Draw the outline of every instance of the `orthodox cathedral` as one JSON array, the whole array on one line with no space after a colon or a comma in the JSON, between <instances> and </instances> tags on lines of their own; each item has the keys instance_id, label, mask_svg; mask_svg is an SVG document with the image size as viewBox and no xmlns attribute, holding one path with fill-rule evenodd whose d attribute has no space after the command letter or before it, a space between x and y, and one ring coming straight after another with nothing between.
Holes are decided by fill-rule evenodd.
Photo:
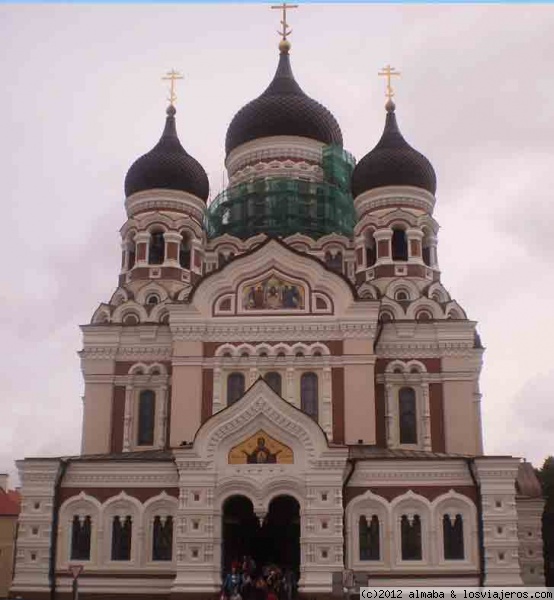
<instances>
[{"instance_id":1,"label":"orthodox cathedral","mask_svg":"<svg viewBox=\"0 0 554 600\"><path fill-rule=\"evenodd\" d=\"M343 147L343 135L335 117L321 104L307 95L293 75L285 18L276 72L265 91L238 111L227 129L225 144L228 186L208 204L209 186L205 169L183 148L178 136L173 90L160 141L131 165L124 183L127 219L121 228L122 260L116 289L83 327L81 362L85 384L81 455L72 457L30 458L18 462L22 485L22 502L12 595L31 600L71 598L71 565L80 565L79 589L82 599L217 599L223 578L233 562L249 555L259 565L273 564L295 571L301 598L328 599L342 595L345 578L350 586L455 586L544 584L541 531L542 496L531 465L511 456L483 456L479 383L483 349L475 325L441 282L437 248L438 224L433 217L437 177L429 160L408 144L400 132L387 66L388 92L381 138L358 162Z\"/></svg>"}]
</instances>

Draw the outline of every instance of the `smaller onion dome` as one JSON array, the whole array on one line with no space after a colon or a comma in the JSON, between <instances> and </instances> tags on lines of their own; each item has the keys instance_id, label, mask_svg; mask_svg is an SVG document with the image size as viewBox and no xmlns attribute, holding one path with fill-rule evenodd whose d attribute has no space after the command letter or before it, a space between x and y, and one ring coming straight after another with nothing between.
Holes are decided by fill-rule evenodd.
<instances>
[{"instance_id":1,"label":"smaller onion dome","mask_svg":"<svg viewBox=\"0 0 554 600\"><path fill-rule=\"evenodd\" d=\"M342 147L343 143L341 130L335 118L330 111L318 102L306 95L294 78L291 67L289 53L290 45L287 40L282 40L279 46L280 54L278 66L273 79L265 91L258 97L241 108L232 120L227 130L225 146L227 155L237 147L247 142L265 137L280 136L298 136L317 140L327 145L334 144Z\"/></svg>"},{"instance_id":2,"label":"smaller onion dome","mask_svg":"<svg viewBox=\"0 0 554 600\"><path fill-rule=\"evenodd\" d=\"M351 187L354 198L366 191L385 186L410 186L422 188L435 195L436 189L436 177L435 172L429 160L423 155L410 146L403 137L398 127L395 114L395 104L390 99L386 105L387 114L384 130L380 140L375 147L358 162L352 174Z\"/></svg>"},{"instance_id":3,"label":"smaller onion dome","mask_svg":"<svg viewBox=\"0 0 554 600\"><path fill-rule=\"evenodd\" d=\"M182 146L177 135L175 118L176 108L171 104L167 109L165 128L159 141L153 149L136 160L127 173L124 184L126 197L138 192L153 189L169 189L187 192L206 201L209 194L209 182L205 171L198 161L188 154Z\"/></svg>"}]
</instances>

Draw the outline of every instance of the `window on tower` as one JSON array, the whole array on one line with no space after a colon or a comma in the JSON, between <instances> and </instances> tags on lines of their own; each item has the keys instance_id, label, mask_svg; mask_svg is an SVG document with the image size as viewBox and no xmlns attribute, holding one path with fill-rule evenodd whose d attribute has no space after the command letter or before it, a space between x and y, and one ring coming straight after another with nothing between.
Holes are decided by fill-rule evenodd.
<instances>
[{"instance_id":1,"label":"window on tower","mask_svg":"<svg viewBox=\"0 0 554 600\"><path fill-rule=\"evenodd\" d=\"M366 266L370 267L374 265L376 261L376 246L374 237L372 231L367 231L365 234L365 242L366 262Z\"/></svg>"},{"instance_id":2,"label":"window on tower","mask_svg":"<svg viewBox=\"0 0 554 600\"><path fill-rule=\"evenodd\" d=\"M71 543L70 560L90 560L91 538L91 516L81 516L75 515L73 518L71 532Z\"/></svg>"},{"instance_id":3,"label":"window on tower","mask_svg":"<svg viewBox=\"0 0 554 600\"><path fill-rule=\"evenodd\" d=\"M392 259L400 261L408 261L408 247L406 235L404 229L394 228L392 238Z\"/></svg>"},{"instance_id":4,"label":"window on tower","mask_svg":"<svg viewBox=\"0 0 554 600\"><path fill-rule=\"evenodd\" d=\"M179 262L181 267L186 269L190 269L191 261L191 244L189 235L184 231L181 232L182 238L179 250Z\"/></svg>"},{"instance_id":5,"label":"window on tower","mask_svg":"<svg viewBox=\"0 0 554 600\"><path fill-rule=\"evenodd\" d=\"M281 396L282 388L282 379L280 373L276 372L269 372L264 375L265 380L269 386L274 391Z\"/></svg>"},{"instance_id":6,"label":"window on tower","mask_svg":"<svg viewBox=\"0 0 554 600\"><path fill-rule=\"evenodd\" d=\"M359 552L360 560L380 560L379 518L374 514L369 521L369 523L365 516L361 516L359 520Z\"/></svg>"},{"instance_id":7,"label":"window on tower","mask_svg":"<svg viewBox=\"0 0 554 600\"><path fill-rule=\"evenodd\" d=\"M318 421L318 405L319 401L318 396L318 378L316 374L312 372L304 373L301 377L301 409L315 420Z\"/></svg>"},{"instance_id":8,"label":"window on tower","mask_svg":"<svg viewBox=\"0 0 554 600\"><path fill-rule=\"evenodd\" d=\"M112 523L112 535L111 556L111 560L116 561L127 561L131 559L132 524L132 517L128 515L126 516L114 516Z\"/></svg>"},{"instance_id":9,"label":"window on tower","mask_svg":"<svg viewBox=\"0 0 554 600\"><path fill-rule=\"evenodd\" d=\"M421 522L419 515L413 515L411 518L407 515L402 515L401 520L401 550L402 560L422 560L422 545Z\"/></svg>"},{"instance_id":10,"label":"window on tower","mask_svg":"<svg viewBox=\"0 0 554 600\"><path fill-rule=\"evenodd\" d=\"M400 444L417 444L417 425L416 402L416 396L414 388L404 387L399 390L398 398L399 410L399 414Z\"/></svg>"},{"instance_id":11,"label":"window on tower","mask_svg":"<svg viewBox=\"0 0 554 600\"><path fill-rule=\"evenodd\" d=\"M165 517L155 516L153 524L152 553L152 561L168 561L172 560L173 539L173 518L170 516Z\"/></svg>"},{"instance_id":12,"label":"window on tower","mask_svg":"<svg viewBox=\"0 0 554 600\"><path fill-rule=\"evenodd\" d=\"M155 393L151 390L142 390L139 395L138 418L138 429L137 444L140 446L150 446L154 444L155 412Z\"/></svg>"},{"instance_id":13,"label":"window on tower","mask_svg":"<svg viewBox=\"0 0 554 600\"><path fill-rule=\"evenodd\" d=\"M133 234L129 239L127 246L128 258L127 265L127 269L130 270L135 266L136 258L136 244L135 239Z\"/></svg>"},{"instance_id":14,"label":"window on tower","mask_svg":"<svg viewBox=\"0 0 554 600\"><path fill-rule=\"evenodd\" d=\"M444 514L443 517L443 532L444 554L445 560L462 560L465 558L463 532L463 519L461 514L452 515Z\"/></svg>"},{"instance_id":15,"label":"window on tower","mask_svg":"<svg viewBox=\"0 0 554 600\"><path fill-rule=\"evenodd\" d=\"M236 372L229 375L227 381L227 404L230 405L237 401L244 393L245 389L245 379L244 374Z\"/></svg>"},{"instance_id":16,"label":"window on tower","mask_svg":"<svg viewBox=\"0 0 554 600\"><path fill-rule=\"evenodd\" d=\"M149 249L149 264L158 265L162 264L164 262L165 254L165 248L164 233L158 230L158 231L151 232L150 244Z\"/></svg>"}]
</instances>

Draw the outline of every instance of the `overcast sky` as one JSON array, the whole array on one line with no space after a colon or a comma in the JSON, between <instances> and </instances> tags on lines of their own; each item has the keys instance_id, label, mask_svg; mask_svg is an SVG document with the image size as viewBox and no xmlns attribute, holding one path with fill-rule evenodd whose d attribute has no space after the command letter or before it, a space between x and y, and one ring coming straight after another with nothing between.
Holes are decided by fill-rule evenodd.
<instances>
[{"instance_id":1,"label":"overcast sky","mask_svg":"<svg viewBox=\"0 0 554 600\"><path fill-rule=\"evenodd\" d=\"M210 177L212 197L221 189L226 128L237 110L264 90L276 68L279 14L260 4L240 5L0 5L0 70L2 74L0 156L2 214L0 316L3 355L0 364L0 470L15 474L14 460L26 456L77 454L80 446L83 385L77 353L82 344L78 324L88 323L98 303L109 299L116 285L120 261L119 229L125 220L123 179L132 161L155 145L163 126L167 93L160 77L172 67L186 74L178 89L178 131L184 147L202 163ZM379 140L384 121L384 82L375 73L388 62L403 73L395 84L398 122L406 139L432 161L438 176L436 218L441 226L438 249L443 283L478 324L486 352L481 382L486 453L522 455L540 466L547 455L554 454L553 280L554 101L554 6L542 5L306 5L290 13L293 71L304 90L332 110L342 129L346 147L359 159Z\"/></svg>"}]
</instances>

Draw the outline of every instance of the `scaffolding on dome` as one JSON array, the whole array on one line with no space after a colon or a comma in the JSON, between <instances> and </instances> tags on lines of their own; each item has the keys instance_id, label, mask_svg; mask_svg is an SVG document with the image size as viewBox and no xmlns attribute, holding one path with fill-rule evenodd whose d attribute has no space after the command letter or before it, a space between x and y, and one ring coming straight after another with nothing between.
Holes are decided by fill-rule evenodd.
<instances>
[{"instance_id":1,"label":"scaffolding on dome","mask_svg":"<svg viewBox=\"0 0 554 600\"><path fill-rule=\"evenodd\" d=\"M219 194L208 206L206 216L206 228L209 239L228 234L244 239L263 233L272 236L286 237L299 232L315 239L331 233L352 236L355 220L355 213L350 188L350 179L355 163L353 156L338 146L326 146L323 150L322 166L325 180L318 182L281 177L268 177L230 187Z\"/></svg>"}]
</instances>

